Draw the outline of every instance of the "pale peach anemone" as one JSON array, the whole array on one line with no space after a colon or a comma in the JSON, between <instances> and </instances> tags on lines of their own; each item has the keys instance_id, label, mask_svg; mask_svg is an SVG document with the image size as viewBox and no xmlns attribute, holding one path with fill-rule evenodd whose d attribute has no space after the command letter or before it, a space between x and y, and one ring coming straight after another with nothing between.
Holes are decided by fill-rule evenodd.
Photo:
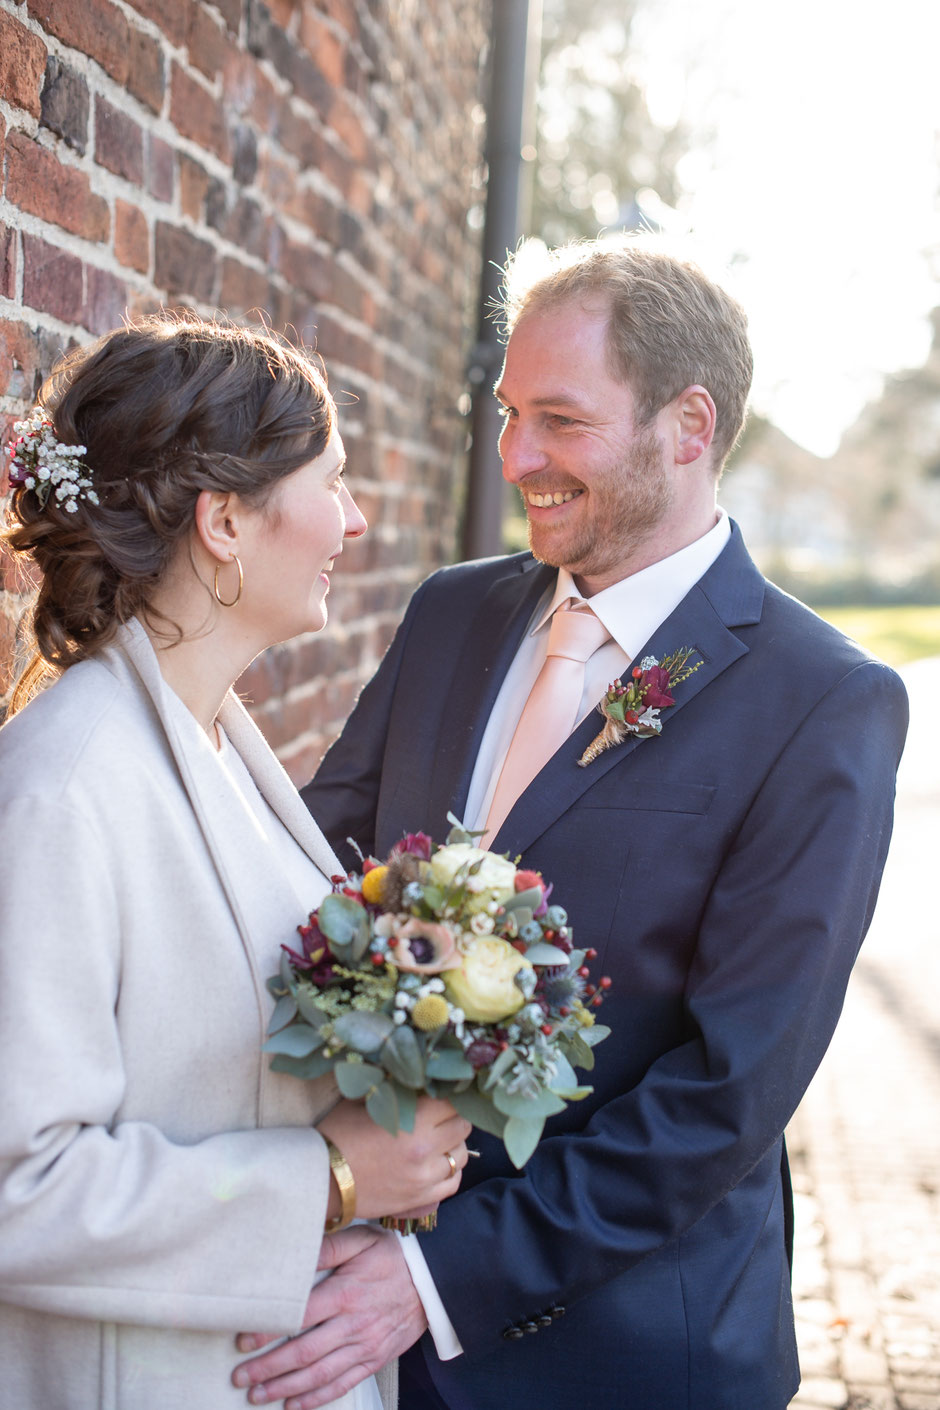
<instances>
[{"instance_id":1,"label":"pale peach anemone","mask_svg":"<svg viewBox=\"0 0 940 1410\"><path fill-rule=\"evenodd\" d=\"M434 974L460 967L461 957L457 949L456 938L452 930L444 924L416 919L411 919L393 934L398 943L394 947L392 957L395 967L402 971L420 974Z\"/></svg>"}]
</instances>

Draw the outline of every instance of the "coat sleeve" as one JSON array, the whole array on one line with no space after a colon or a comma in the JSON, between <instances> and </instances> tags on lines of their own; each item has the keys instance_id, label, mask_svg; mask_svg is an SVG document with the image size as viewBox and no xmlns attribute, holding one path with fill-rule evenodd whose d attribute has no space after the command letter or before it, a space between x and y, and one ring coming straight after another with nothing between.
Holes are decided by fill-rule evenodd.
<instances>
[{"instance_id":1,"label":"coat sleeve","mask_svg":"<svg viewBox=\"0 0 940 1410\"><path fill-rule=\"evenodd\" d=\"M118 1119L125 1086L125 1061L117 1012L122 981L121 939L132 919L128 898L117 895L108 868L109 847L87 818L60 799L20 795L0 805L0 1073L0 1301L64 1316L210 1330L264 1329L275 1332L298 1331L315 1273L330 1177L323 1141L311 1128L232 1130L186 1144L176 1143L152 1123ZM168 1026L168 1041L193 1044L193 1080L199 1082L201 1036L174 1034Z\"/></svg>"},{"instance_id":2,"label":"coat sleeve","mask_svg":"<svg viewBox=\"0 0 940 1410\"><path fill-rule=\"evenodd\" d=\"M871 918L891 833L895 775L907 722L906 697L898 677L876 662L856 666L809 712L772 765L707 897L683 1001L688 1039L656 1060L637 1085L600 1107L582 1133L544 1138L520 1178L488 1180L443 1205L436 1232L420 1241L440 1294L467 1353L495 1346L504 1328L535 1308L576 1301L689 1229L741 1182L778 1141L831 1040L856 954Z\"/></svg>"}]
</instances>

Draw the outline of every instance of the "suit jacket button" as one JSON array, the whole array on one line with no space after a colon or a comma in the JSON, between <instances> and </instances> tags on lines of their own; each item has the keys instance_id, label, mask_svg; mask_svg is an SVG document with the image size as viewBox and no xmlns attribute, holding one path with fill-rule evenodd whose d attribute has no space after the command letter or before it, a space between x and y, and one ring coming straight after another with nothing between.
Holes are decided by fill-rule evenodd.
<instances>
[{"instance_id":1,"label":"suit jacket button","mask_svg":"<svg viewBox=\"0 0 940 1410\"><path fill-rule=\"evenodd\" d=\"M545 1328L552 1325L553 1317L547 1313L543 1313L536 1319L537 1325L541 1328Z\"/></svg>"},{"instance_id":2,"label":"suit jacket button","mask_svg":"<svg viewBox=\"0 0 940 1410\"><path fill-rule=\"evenodd\" d=\"M538 1324L533 1320L527 1320L522 1325L522 1330L526 1333L533 1334L538 1331Z\"/></svg>"},{"instance_id":3,"label":"suit jacket button","mask_svg":"<svg viewBox=\"0 0 940 1410\"><path fill-rule=\"evenodd\" d=\"M564 1316L566 1311L565 1306L555 1305L548 1309L551 1319L558 1319Z\"/></svg>"},{"instance_id":4,"label":"suit jacket button","mask_svg":"<svg viewBox=\"0 0 940 1410\"><path fill-rule=\"evenodd\" d=\"M512 1326L503 1331L503 1339L510 1340L515 1340L520 1339L524 1336L524 1332L522 1328L518 1326Z\"/></svg>"}]
</instances>

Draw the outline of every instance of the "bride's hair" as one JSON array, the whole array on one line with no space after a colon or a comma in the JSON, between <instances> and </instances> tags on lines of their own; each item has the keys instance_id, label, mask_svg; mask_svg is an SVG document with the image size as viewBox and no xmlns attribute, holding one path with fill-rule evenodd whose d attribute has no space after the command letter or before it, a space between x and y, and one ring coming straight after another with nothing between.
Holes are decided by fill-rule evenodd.
<instances>
[{"instance_id":1,"label":"bride's hair","mask_svg":"<svg viewBox=\"0 0 940 1410\"><path fill-rule=\"evenodd\" d=\"M86 447L83 463L95 494L63 503L50 493L45 499L21 483L13 486L4 541L16 554L27 555L43 574L31 615L34 653L15 690L11 711L20 707L46 680L107 644L119 624L149 609L151 595L192 526L196 501L201 490L235 492L251 506L262 509L278 481L324 451L334 425L335 408L321 371L311 358L269 333L185 314L160 314L131 323L60 359L41 389L38 401L58 443Z\"/></svg>"}]
</instances>

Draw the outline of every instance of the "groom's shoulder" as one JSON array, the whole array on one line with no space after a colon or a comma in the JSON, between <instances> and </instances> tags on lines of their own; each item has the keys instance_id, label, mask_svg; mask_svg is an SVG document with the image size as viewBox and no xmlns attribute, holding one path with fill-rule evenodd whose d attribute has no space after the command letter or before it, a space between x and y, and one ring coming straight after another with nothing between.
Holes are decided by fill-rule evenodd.
<instances>
[{"instance_id":1,"label":"groom's shoulder","mask_svg":"<svg viewBox=\"0 0 940 1410\"><path fill-rule=\"evenodd\" d=\"M414 602L429 601L439 604L453 599L464 606L477 598L497 582L517 580L522 586L528 573L539 566L529 551L518 553L464 561L439 568L423 581L414 596Z\"/></svg>"}]
</instances>

